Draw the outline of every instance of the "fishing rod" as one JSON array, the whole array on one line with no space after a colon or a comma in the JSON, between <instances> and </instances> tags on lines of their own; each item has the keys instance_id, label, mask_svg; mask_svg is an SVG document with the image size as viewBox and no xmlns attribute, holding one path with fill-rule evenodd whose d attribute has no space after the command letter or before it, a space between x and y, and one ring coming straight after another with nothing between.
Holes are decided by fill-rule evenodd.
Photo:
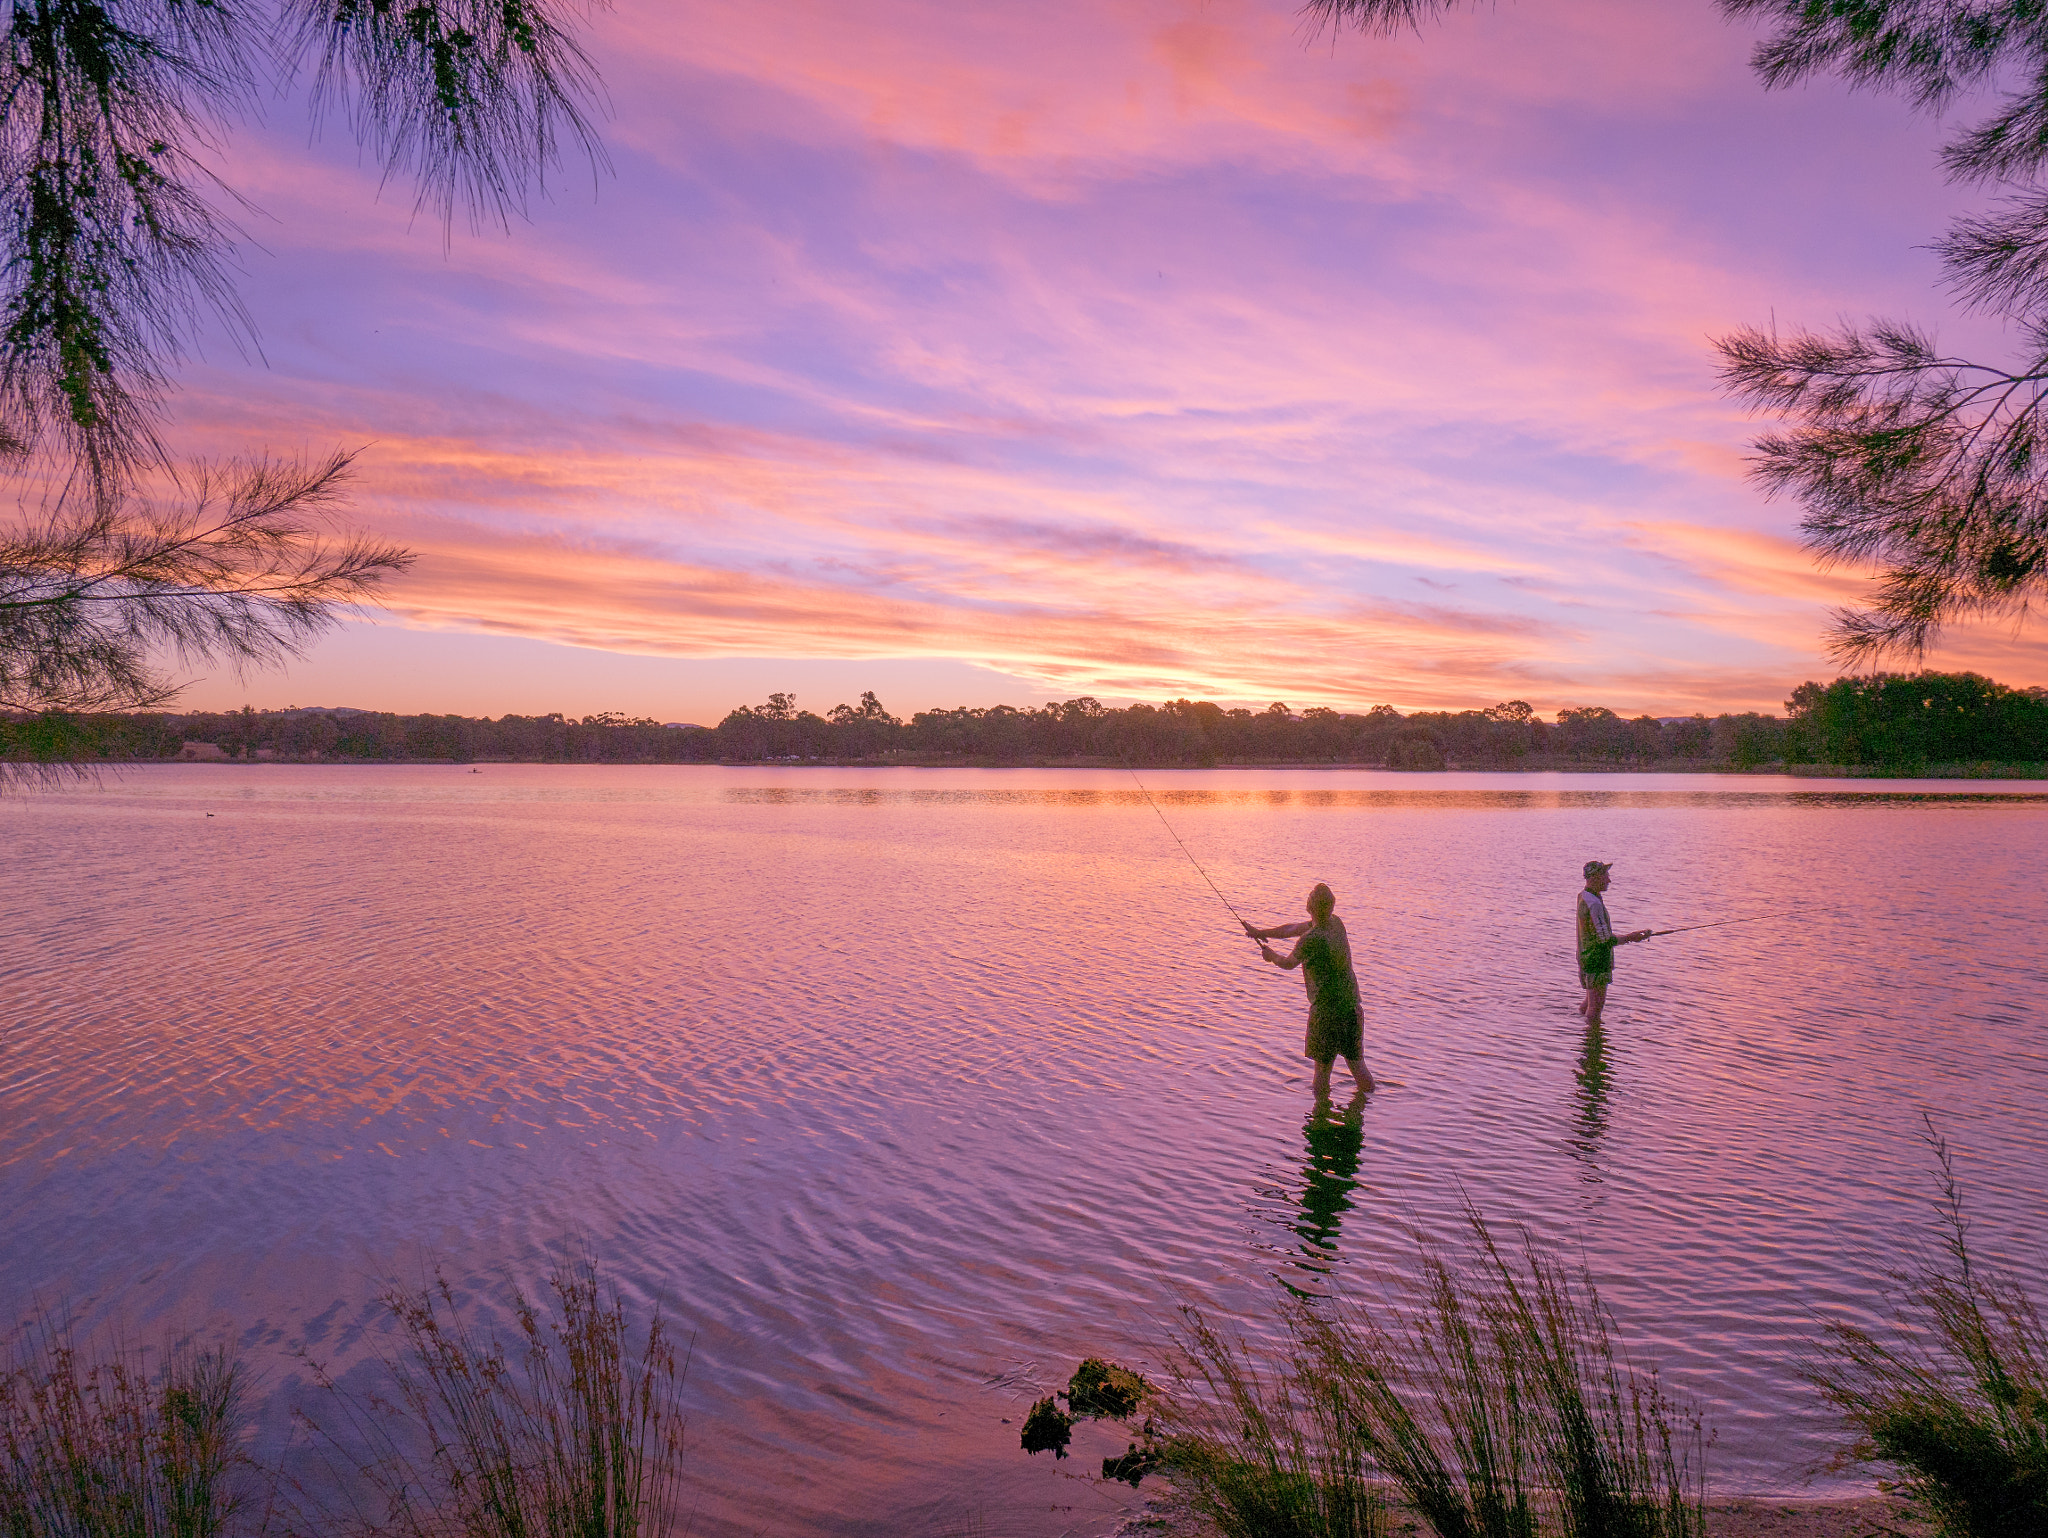
<instances>
[{"instance_id":1,"label":"fishing rod","mask_svg":"<svg viewBox=\"0 0 2048 1538\"><path fill-rule=\"evenodd\" d=\"M1225 908L1251 938L1248 924L1181 838L1145 786L1127 756L1120 755L1124 765L1145 800L1175 843ZM1747 916L1661 930L1651 931L1647 939L1828 910L1809 907ZM1425 917L1386 907L1368 900L1362 900L1362 905L1404 917ZM1442 922L1435 919L1426 919L1431 922Z\"/></svg>"},{"instance_id":2,"label":"fishing rod","mask_svg":"<svg viewBox=\"0 0 2048 1538\"><path fill-rule=\"evenodd\" d=\"M1206 870L1187 847L1165 816L1163 811L1152 798L1127 757L1120 754L1127 770L1146 801L1174 841L1218 899L1237 921L1248 938L1250 926L1209 875Z\"/></svg>"},{"instance_id":3,"label":"fishing rod","mask_svg":"<svg viewBox=\"0 0 2048 1538\"><path fill-rule=\"evenodd\" d=\"M1650 937L1655 937L1696 931L1704 929L1786 917L1827 910L1816 908L1804 908L1753 915L1650 932Z\"/></svg>"},{"instance_id":4,"label":"fishing rod","mask_svg":"<svg viewBox=\"0 0 2048 1538\"><path fill-rule=\"evenodd\" d=\"M1174 841L1230 913L1243 926L1246 922L1209 876L1206 870L1187 848L1150 794L1127 757L1120 756L1127 771ZM1435 923L1444 922L1439 916L1417 914L1365 899L1351 898L1353 906L1364 906L1383 913ZM1261 945L1267 942L1254 940Z\"/></svg>"}]
</instances>

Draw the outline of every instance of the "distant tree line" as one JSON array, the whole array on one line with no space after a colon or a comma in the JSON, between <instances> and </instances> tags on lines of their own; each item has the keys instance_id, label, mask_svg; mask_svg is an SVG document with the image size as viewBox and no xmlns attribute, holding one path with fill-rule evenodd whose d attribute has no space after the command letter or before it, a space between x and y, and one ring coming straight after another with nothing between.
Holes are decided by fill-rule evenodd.
<instances>
[{"instance_id":1,"label":"distant tree line","mask_svg":"<svg viewBox=\"0 0 2048 1538\"><path fill-rule=\"evenodd\" d=\"M1318 707L1295 712L1280 702L1258 711L1184 699L1112 709L1087 696L1043 706L934 709L901 720L869 692L822 715L799 709L789 693L734 710L713 728L671 725L609 713L572 720L560 714L490 718L329 710L14 716L0 720L0 756L18 762L166 760L196 753L238 760L616 763L816 762L1093 763L1196 767L1224 763L1384 765L1393 768L1753 768L1782 763L1869 766L1908 772L1931 765L2048 762L2048 689L2013 690L1974 673L1854 676L1798 686L1782 716L1757 714L1628 719L1600 706L1569 707L1547 722L1522 700L1461 712L1400 712L1385 704L1359 715Z\"/></svg>"}]
</instances>

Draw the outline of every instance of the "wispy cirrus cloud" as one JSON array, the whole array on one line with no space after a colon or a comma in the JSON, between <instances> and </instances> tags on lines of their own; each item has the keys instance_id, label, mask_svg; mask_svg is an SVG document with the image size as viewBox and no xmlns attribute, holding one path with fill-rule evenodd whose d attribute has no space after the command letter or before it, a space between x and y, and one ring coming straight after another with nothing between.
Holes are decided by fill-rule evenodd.
<instances>
[{"instance_id":1,"label":"wispy cirrus cloud","mask_svg":"<svg viewBox=\"0 0 2048 1538\"><path fill-rule=\"evenodd\" d=\"M372 195L365 169L277 134L249 144L240 178L278 220L250 274L271 368L259 374L222 359L193 370L185 430L196 449L367 441L361 515L422 554L394 601L404 623L646 655L963 659L1055 691L1464 706L1504 697L1658 710L1775 704L1791 681L1825 670L1819 632L1856 580L1816 572L1741 477L1747 423L1713 392L1707 337L1782 304L1817 314L1922 300L1928 272L1903 232L1924 236L1947 193L1900 177L1930 141L1890 103L1760 95L1741 67L1745 42L1710 17L1610 3L1462 18L1424 39L1305 44L1291 2L1139 0L973 11L915 0L793 10L694 0L598 23L620 173L591 203L575 189L510 237L439 239ZM2038 643L1973 635L1970 654L2016 682L2048 676Z\"/></svg>"}]
</instances>

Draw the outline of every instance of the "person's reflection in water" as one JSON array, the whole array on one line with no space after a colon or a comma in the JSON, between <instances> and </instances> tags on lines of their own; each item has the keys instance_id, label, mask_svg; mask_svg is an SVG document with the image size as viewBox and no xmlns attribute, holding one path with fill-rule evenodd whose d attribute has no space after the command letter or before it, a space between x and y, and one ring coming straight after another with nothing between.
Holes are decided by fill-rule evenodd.
<instances>
[{"instance_id":1,"label":"person's reflection in water","mask_svg":"<svg viewBox=\"0 0 2048 1538\"><path fill-rule=\"evenodd\" d=\"M1598 1161L1602 1139L1608 1127L1608 1095L1612 1083L1603 1028L1597 1020L1586 1026L1575 1078L1579 1087L1576 1134L1571 1140L1574 1155L1582 1165L1584 1179L1597 1184L1602 1178Z\"/></svg>"},{"instance_id":2,"label":"person's reflection in water","mask_svg":"<svg viewBox=\"0 0 2048 1538\"><path fill-rule=\"evenodd\" d=\"M1362 1110L1366 1094L1361 1089L1338 1111L1327 1097L1318 1100L1304 1125L1305 1154L1300 1217L1293 1229L1302 1241L1303 1269L1327 1276L1337 1255L1337 1241L1343 1214L1351 1209L1363 1144ZM1288 1284L1297 1297L1316 1296Z\"/></svg>"}]
</instances>

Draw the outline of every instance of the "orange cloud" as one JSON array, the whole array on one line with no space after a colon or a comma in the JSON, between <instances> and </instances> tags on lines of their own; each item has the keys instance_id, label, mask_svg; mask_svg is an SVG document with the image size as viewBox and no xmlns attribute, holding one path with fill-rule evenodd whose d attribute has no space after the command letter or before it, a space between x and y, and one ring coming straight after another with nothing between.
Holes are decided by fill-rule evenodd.
<instances>
[{"instance_id":1,"label":"orange cloud","mask_svg":"<svg viewBox=\"0 0 2048 1538\"><path fill-rule=\"evenodd\" d=\"M1840 288L1838 255L1807 268L1763 220L1778 177L1831 230L1848 155L1899 156L1878 130L1826 137L1824 179L1796 134L1738 168L1715 129L1728 102L1754 103L1738 39L1709 17L1619 4L1457 18L1428 38L1305 47L1293 14L1247 0L1129 0L978 11L917 0L781 9L691 0L599 23L620 176L589 203L578 186L510 237L440 239L374 194L370 172L284 132L249 140L237 167L277 224L249 268L271 368L195 367L182 428L195 450L367 441L360 514L423 555L395 598L407 623L674 656L966 658L1059 689L1412 706L1600 700L1663 712L1709 704L1774 706L1788 683L1821 671L1824 617L1856 584L1815 571L1741 477L1748 422L1714 393L1707 337L1780 301L1836 309L1905 279L1878 271ZM2020 682L2039 656L1987 633L1969 642ZM1736 170L1747 178L1733 212L1705 213ZM1877 219L1911 202L1892 173Z\"/></svg>"}]
</instances>

